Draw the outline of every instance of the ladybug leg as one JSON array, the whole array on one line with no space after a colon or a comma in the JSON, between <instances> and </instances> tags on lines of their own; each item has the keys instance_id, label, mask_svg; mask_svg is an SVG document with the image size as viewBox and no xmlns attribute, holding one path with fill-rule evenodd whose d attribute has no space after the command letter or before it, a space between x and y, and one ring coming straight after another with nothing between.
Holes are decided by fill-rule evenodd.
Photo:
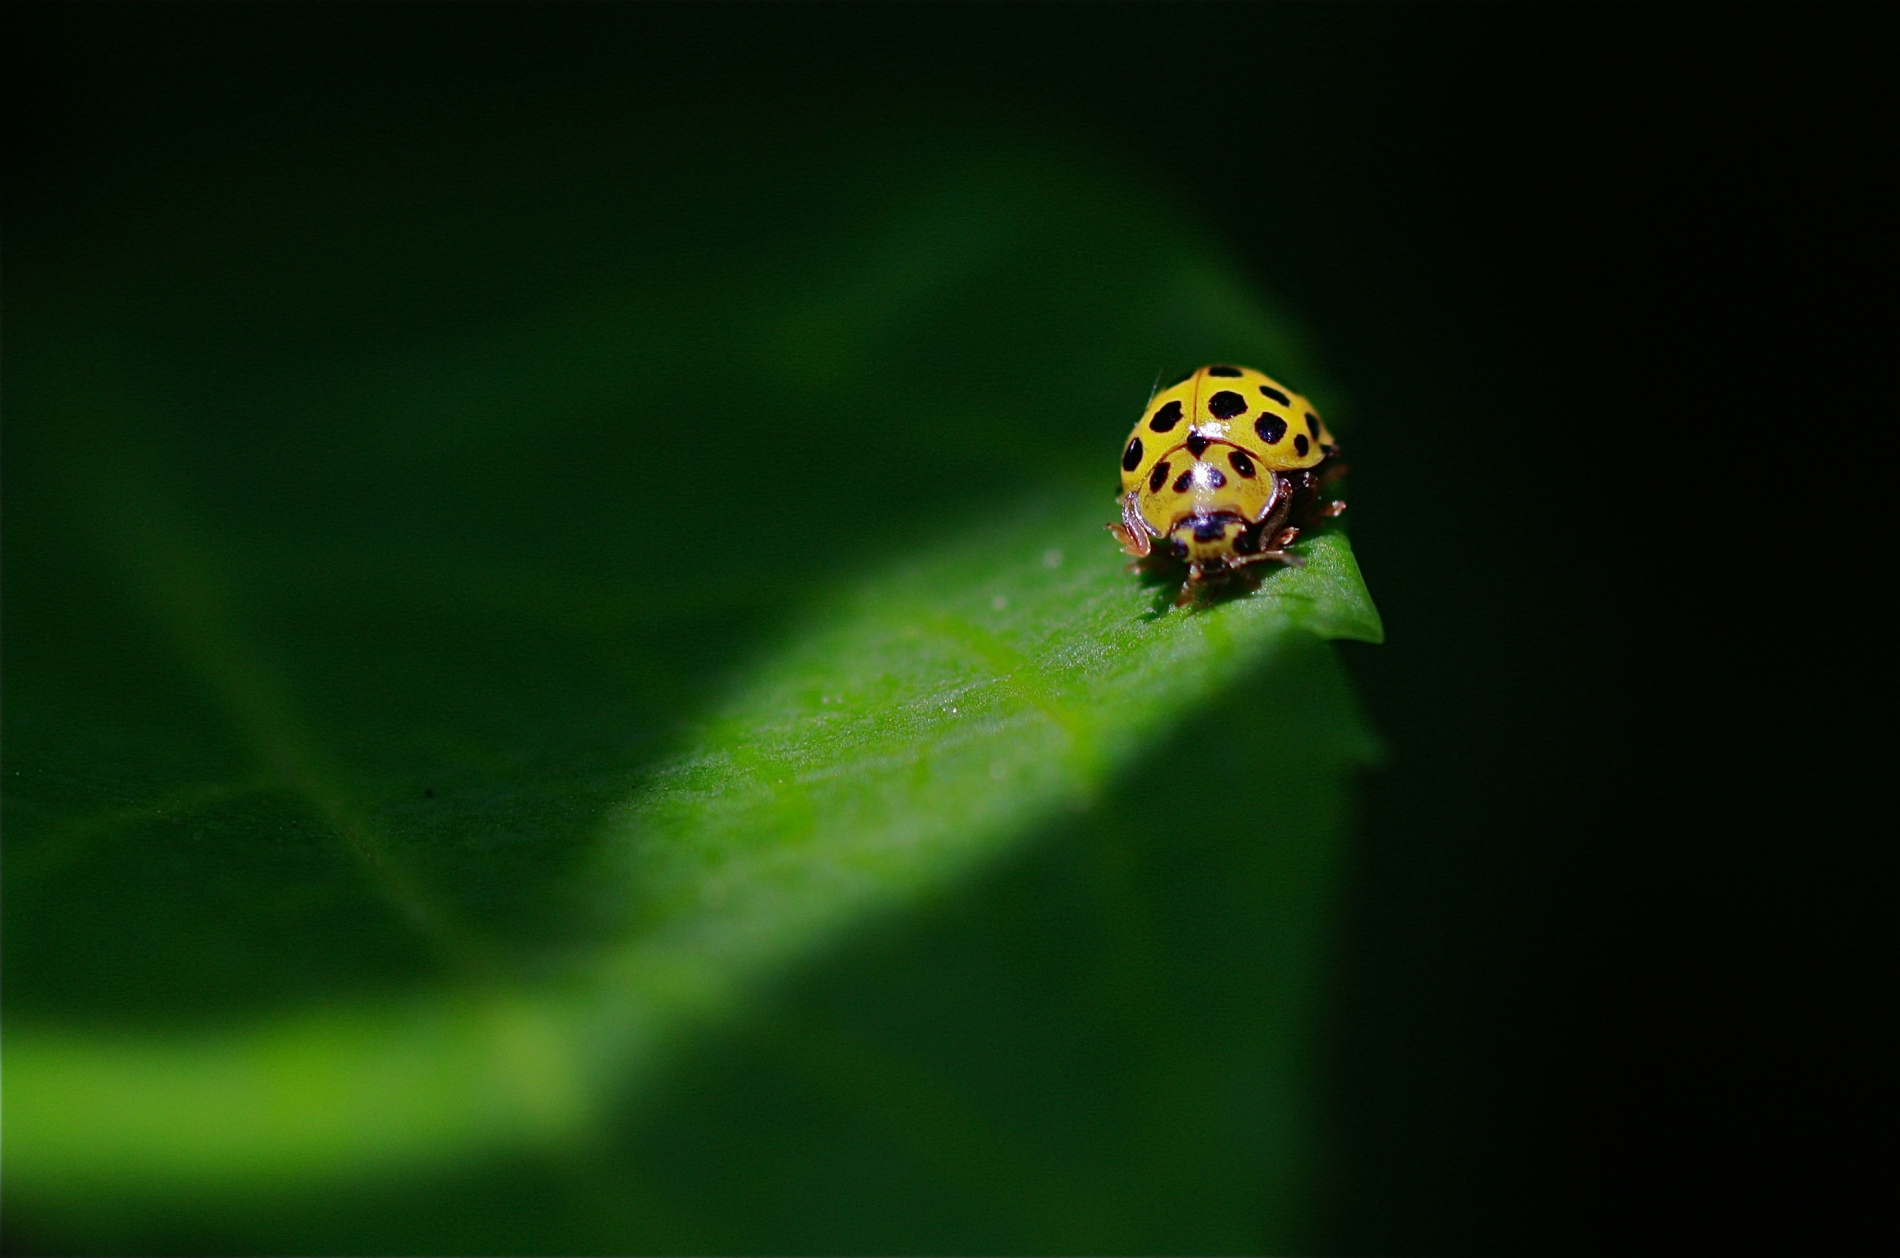
<instances>
[{"instance_id":1,"label":"ladybug leg","mask_svg":"<svg viewBox=\"0 0 1900 1258\"><path fill-rule=\"evenodd\" d=\"M1197 561L1189 563L1187 579L1183 582L1174 599L1174 606L1179 607L1185 606L1195 601L1202 583L1206 580L1208 575Z\"/></svg>"},{"instance_id":2,"label":"ladybug leg","mask_svg":"<svg viewBox=\"0 0 1900 1258\"><path fill-rule=\"evenodd\" d=\"M1329 486L1348 474L1349 470L1336 447L1326 461L1321 464L1315 488ZM1347 504L1342 500L1333 500L1310 510L1307 519L1323 519L1336 517L1345 511Z\"/></svg>"},{"instance_id":3,"label":"ladybug leg","mask_svg":"<svg viewBox=\"0 0 1900 1258\"><path fill-rule=\"evenodd\" d=\"M1250 564L1270 561L1277 562L1289 567L1302 567L1305 561L1300 555L1278 548L1272 548L1236 560L1236 564Z\"/></svg>"},{"instance_id":4,"label":"ladybug leg","mask_svg":"<svg viewBox=\"0 0 1900 1258\"><path fill-rule=\"evenodd\" d=\"M1151 544L1145 533L1131 534L1122 523L1111 523L1105 526L1115 538L1124 554L1137 559L1146 557L1151 551Z\"/></svg>"},{"instance_id":5,"label":"ladybug leg","mask_svg":"<svg viewBox=\"0 0 1900 1258\"><path fill-rule=\"evenodd\" d=\"M1110 523L1106 527L1117 540L1125 554L1137 559L1145 558L1152 552L1152 537L1138 510L1135 494L1124 495L1121 501L1122 519L1120 523Z\"/></svg>"},{"instance_id":6,"label":"ladybug leg","mask_svg":"<svg viewBox=\"0 0 1900 1258\"><path fill-rule=\"evenodd\" d=\"M1284 549L1298 537L1301 531L1298 527L1288 527L1280 530L1271 537L1260 550L1252 554L1238 557L1233 561L1236 566L1271 561L1294 567L1304 566L1304 559Z\"/></svg>"}]
</instances>

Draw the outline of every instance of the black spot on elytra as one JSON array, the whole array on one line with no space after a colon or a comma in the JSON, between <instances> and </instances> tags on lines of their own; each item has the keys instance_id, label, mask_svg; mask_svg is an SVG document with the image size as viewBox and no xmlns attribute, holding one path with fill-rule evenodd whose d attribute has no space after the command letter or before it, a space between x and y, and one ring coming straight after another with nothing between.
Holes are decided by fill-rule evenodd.
<instances>
[{"instance_id":1,"label":"black spot on elytra","mask_svg":"<svg viewBox=\"0 0 1900 1258\"><path fill-rule=\"evenodd\" d=\"M1152 431L1159 433L1168 432L1180 422L1183 417L1183 410L1180 402L1176 400L1167 403L1157 410L1149 421L1149 426Z\"/></svg>"},{"instance_id":2,"label":"black spot on elytra","mask_svg":"<svg viewBox=\"0 0 1900 1258\"><path fill-rule=\"evenodd\" d=\"M1280 390L1266 385L1260 385L1257 390L1265 397L1283 406L1290 405L1290 398Z\"/></svg>"},{"instance_id":3,"label":"black spot on elytra","mask_svg":"<svg viewBox=\"0 0 1900 1258\"><path fill-rule=\"evenodd\" d=\"M1318 417L1313 412L1305 412L1305 418L1310 435L1317 440L1320 429Z\"/></svg>"},{"instance_id":4,"label":"black spot on elytra","mask_svg":"<svg viewBox=\"0 0 1900 1258\"><path fill-rule=\"evenodd\" d=\"M1192 455L1198 458L1210 443L1209 439L1196 433L1190 436L1185 444Z\"/></svg>"},{"instance_id":5,"label":"black spot on elytra","mask_svg":"<svg viewBox=\"0 0 1900 1258\"><path fill-rule=\"evenodd\" d=\"M1211 395L1207 403L1210 413L1217 419L1225 420L1244 413L1248 406L1246 399L1240 394L1232 391L1224 390Z\"/></svg>"},{"instance_id":6,"label":"black spot on elytra","mask_svg":"<svg viewBox=\"0 0 1900 1258\"><path fill-rule=\"evenodd\" d=\"M1254 428L1259 437L1268 444L1276 444L1283 439L1286 434L1288 425L1284 418L1267 412L1254 420Z\"/></svg>"},{"instance_id":7,"label":"black spot on elytra","mask_svg":"<svg viewBox=\"0 0 1900 1258\"><path fill-rule=\"evenodd\" d=\"M1310 444L1307 436L1303 434L1295 435L1294 444L1297 455L1304 457L1308 452Z\"/></svg>"},{"instance_id":8,"label":"black spot on elytra","mask_svg":"<svg viewBox=\"0 0 1900 1258\"><path fill-rule=\"evenodd\" d=\"M1226 477L1217 469L1209 466L1207 473L1207 482L1210 487L1218 489L1226 485Z\"/></svg>"},{"instance_id":9,"label":"black spot on elytra","mask_svg":"<svg viewBox=\"0 0 1900 1258\"><path fill-rule=\"evenodd\" d=\"M1235 449L1230 452L1229 461L1234 471L1244 478L1253 478L1256 474L1255 464L1245 452Z\"/></svg>"},{"instance_id":10,"label":"black spot on elytra","mask_svg":"<svg viewBox=\"0 0 1900 1258\"><path fill-rule=\"evenodd\" d=\"M1191 480L1191 469L1182 473L1177 477L1172 486L1173 491L1177 493L1183 493L1187 491Z\"/></svg>"},{"instance_id":11,"label":"black spot on elytra","mask_svg":"<svg viewBox=\"0 0 1900 1258\"><path fill-rule=\"evenodd\" d=\"M1217 365L1208 367L1207 373L1210 377L1237 378L1243 374L1241 369L1233 366L1225 365Z\"/></svg>"},{"instance_id":12,"label":"black spot on elytra","mask_svg":"<svg viewBox=\"0 0 1900 1258\"><path fill-rule=\"evenodd\" d=\"M1162 485L1166 481L1170 466L1169 461L1163 460L1157 464L1151 473L1148 482L1150 492L1159 492Z\"/></svg>"},{"instance_id":13,"label":"black spot on elytra","mask_svg":"<svg viewBox=\"0 0 1900 1258\"><path fill-rule=\"evenodd\" d=\"M1143 446L1140 438L1136 437L1130 441L1124 453L1122 464L1124 471L1132 472L1139 464L1143 456Z\"/></svg>"}]
</instances>

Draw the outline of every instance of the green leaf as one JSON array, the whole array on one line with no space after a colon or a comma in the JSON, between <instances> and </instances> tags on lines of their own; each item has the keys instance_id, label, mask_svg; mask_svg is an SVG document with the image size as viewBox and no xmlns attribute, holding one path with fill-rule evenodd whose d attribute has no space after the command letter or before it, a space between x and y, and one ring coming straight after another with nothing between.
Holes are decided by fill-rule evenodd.
<instances>
[{"instance_id":1,"label":"green leaf","mask_svg":"<svg viewBox=\"0 0 1900 1258\"><path fill-rule=\"evenodd\" d=\"M1169 1229L1196 1157L1283 1170L1266 1226L1254 1170L1214 1174L1207 1234L1243 1249L1305 1208L1317 1154L1291 1114L1215 1117L1222 1081L1263 1069L1286 1097L1301 1091L1347 770L1374 754L1323 639L1381 637L1344 533L1317 534L1255 593L1190 613L1130 574L1106 533L1115 447L1155 368L1233 357L1313 383L1293 336L1199 240L1103 174L1006 153L923 182L921 196L848 197L893 181L856 166L833 179L850 232L761 257L704 228L696 283L671 288L625 262L590 309L521 308L503 329L463 324L458 345L312 359L200 309L184 334L139 305L189 269L213 293L285 260L234 224L225 272L154 227L111 315L56 313L85 272L55 257L11 282L16 365L9 436L5 1102L9 1210L73 1244L137 1244L180 1233L235 1248L558 1249L839 1247L881 1192L893 1227L862 1244L1113 1248ZM927 1166L972 1168L942 1218L992 1217L996 1232L932 1229L928 1192L866 1181L839 1218L813 1194L748 1212L706 1174L657 1190L709 1140L774 1185L819 1164L833 1189L880 1138L764 1116L818 1079L842 1112L883 1115ZM1053 1008L998 1012L1007 983L969 940L973 919L1030 932L1018 956L1061 977L1074 946L1102 948L1103 971L1054 979ZM1069 1084L1091 1068L1063 1044L1128 1036L1157 1093L1075 1124ZM373 245L341 279L309 258L312 328L343 321L379 268ZM998 1035L1042 1062L945 1082L946 1053L966 1036ZM842 1034L811 985L869 995L899 1043ZM1224 964L1153 923L1227 932L1230 960L1271 939L1271 964ZM1279 1013L1223 1031L1251 989ZM311 1211L349 1185L354 1212ZM1212 966L1222 996L1188 1009ZM422 1210L432 1191L485 1203ZM1073 937L1048 935L1047 913L1076 918Z\"/></svg>"}]
</instances>

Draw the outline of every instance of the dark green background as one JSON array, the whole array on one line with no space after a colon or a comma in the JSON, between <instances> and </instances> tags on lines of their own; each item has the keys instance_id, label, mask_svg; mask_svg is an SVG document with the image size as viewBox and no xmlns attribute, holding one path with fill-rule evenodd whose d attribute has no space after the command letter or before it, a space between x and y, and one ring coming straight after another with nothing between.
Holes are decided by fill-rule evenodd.
<instances>
[{"instance_id":1,"label":"dark green background","mask_svg":"<svg viewBox=\"0 0 1900 1258\"><path fill-rule=\"evenodd\" d=\"M337 212L318 187L281 229L342 257L361 239L417 239L432 277L464 233L597 189L603 136L630 127L655 151L694 153L702 179L667 212L733 236L794 230L841 190L757 204L750 189L797 185L784 168L908 134L1063 142L1133 165L1184 215L1212 226L1313 329L1354 419L1354 538L1388 625L1388 643L1346 655L1391 761L1368 781L1350 876L1348 966L1331 1036L1328 1127L1342 1168L1318 1250L1593 1249L1628 1240L1845 1239L1872 1200L1872 1171L1851 1158L1879 1013L1890 1008L1891 790L1874 790L1892 708L1890 637L1852 557L1871 495L1855 476L1893 403L1863 374L1891 355L1856 309L1883 290L1875 187L1890 148L1872 17L1860 11L1286 7L117 8L8 9L6 240L9 287L41 257L139 263L141 208L238 179L294 187L298 154L340 163L392 195ZM587 285L589 263L556 240L526 239L450 292L397 300L328 330L340 355L410 331L415 311L465 308L469 326ZM469 223L411 223L401 189L468 190ZM9 444L7 496L32 498Z\"/></svg>"}]
</instances>

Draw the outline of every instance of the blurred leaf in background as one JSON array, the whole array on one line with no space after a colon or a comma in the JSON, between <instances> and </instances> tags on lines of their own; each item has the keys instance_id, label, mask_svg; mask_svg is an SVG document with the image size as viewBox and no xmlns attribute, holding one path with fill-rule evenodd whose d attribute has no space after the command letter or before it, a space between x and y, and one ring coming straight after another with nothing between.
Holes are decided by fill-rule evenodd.
<instances>
[{"instance_id":1,"label":"blurred leaf in background","mask_svg":"<svg viewBox=\"0 0 1900 1258\"><path fill-rule=\"evenodd\" d=\"M804 126L708 113L686 129L604 124L579 137L458 124L463 148L420 141L279 151L242 169L146 171L112 229L20 240L7 279L6 1119L8 1232L26 1247L162 1251L1245 1250L1310 1244L1328 1160L1313 1114L1316 1033L1350 774L1376 752L1325 638L1381 636L1344 533L1323 533L1255 595L1188 614L1129 574L1106 534L1117 445L1157 370L1244 360L1338 400L1293 325L1128 170L1062 145L913 120Z\"/></svg>"}]
</instances>

